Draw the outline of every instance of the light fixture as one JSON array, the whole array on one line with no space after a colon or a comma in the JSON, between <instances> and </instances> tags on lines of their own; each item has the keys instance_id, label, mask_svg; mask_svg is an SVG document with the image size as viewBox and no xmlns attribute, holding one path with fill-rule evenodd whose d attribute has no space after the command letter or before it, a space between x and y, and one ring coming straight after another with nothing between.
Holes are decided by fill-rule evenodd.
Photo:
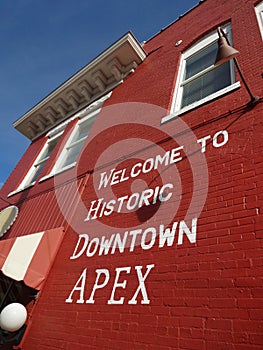
<instances>
[{"instance_id":1,"label":"light fixture","mask_svg":"<svg viewBox=\"0 0 263 350\"><path fill-rule=\"evenodd\" d=\"M216 58L214 65L217 66L226 62L230 60L230 59L234 59L233 60L241 78L250 97L250 102L249 100L248 105L252 107L259 101L259 97L253 95L242 73L238 63L236 57L239 53L236 49L231 46L228 40L227 36L220 26L219 28L218 26L217 30L219 38L218 41L218 50Z\"/></svg>"},{"instance_id":2,"label":"light fixture","mask_svg":"<svg viewBox=\"0 0 263 350\"><path fill-rule=\"evenodd\" d=\"M0 328L1 326L0 335L0 348L4 344L8 342L18 346L22 338L26 328L25 322L27 318L27 310L22 304L18 303L11 303L4 308L1 312L0 317Z\"/></svg>"}]
</instances>

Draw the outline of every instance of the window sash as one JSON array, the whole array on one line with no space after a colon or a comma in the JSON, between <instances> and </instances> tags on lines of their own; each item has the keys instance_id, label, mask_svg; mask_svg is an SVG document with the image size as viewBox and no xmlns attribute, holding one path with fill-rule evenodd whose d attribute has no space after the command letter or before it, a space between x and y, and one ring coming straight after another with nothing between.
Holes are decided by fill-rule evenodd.
<instances>
[{"instance_id":1,"label":"window sash","mask_svg":"<svg viewBox=\"0 0 263 350\"><path fill-rule=\"evenodd\" d=\"M77 124L75 129L73 132L71 137L68 141L63 152L62 151L61 157L54 169L53 173L59 172L69 168L75 165L79 155L88 136L99 111L100 110L96 110L95 112L90 115L86 119L82 120Z\"/></svg>"},{"instance_id":2,"label":"window sash","mask_svg":"<svg viewBox=\"0 0 263 350\"><path fill-rule=\"evenodd\" d=\"M189 83L193 83L195 86L195 81L203 77L208 78L210 72L216 71L219 67L215 67L213 63L215 59L218 37L216 30L199 41L188 49L182 54L180 66L172 104L171 113L176 115L180 114L181 109L185 111L191 109L198 105L202 104L202 98L206 103L210 96L213 97L218 92L225 91L225 88L229 87L230 91L235 81L235 72L233 62L226 62L221 69L225 70L229 80L228 82L224 84L220 83L218 87L216 87L217 82L215 82L215 88L208 94L201 95L201 96L190 103L183 101L186 93L184 91ZM207 57L207 63L203 64L199 71L198 67L193 70L193 74L186 74L187 62L189 60L200 59L202 56ZM231 25L228 24L222 27L231 42Z\"/></svg>"},{"instance_id":3,"label":"window sash","mask_svg":"<svg viewBox=\"0 0 263 350\"><path fill-rule=\"evenodd\" d=\"M74 145L70 145L67 149L67 151L66 155L62 164L61 164L63 169L64 168L70 166L71 164L75 164L83 145L86 139L86 138L81 139L83 140L79 140L79 141L74 143Z\"/></svg>"},{"instance_id":4,"label":"window sash","mask_svg":"<svg viewBox=\"0 0 263 350\"><path fill-rule=\"evenodd\" d=\"M34 169L30 175L30 177L28 179L26 184L31 184L35 183L36 180L39 174L43 168L45 164L45 162L43 162L37 165L34 165Z\"/></svg>"},{"instance_id":5,"label":"window sash","mask_svg":"<svg viewBox=\"0 0 263 350\"><path fill-rule=\"evenodd\" d=\"M208 69L204 72L201 73L196 77L187 82L184 82L183 87L181 104L181 108L185 107L210 95L230 85L231 85L231 79L230 66L229 62L212 69Z\"/></svg>"},{"instance_id":6,"label":"window sash","mask_svg":"<svg viewBox=\"0 0 263 350\"><path fill-rule=\"evenodd\" d=\"M70 150L70 149L75 147L79 145L79 144L84 142L86 139L88 135L85 136L80 139L73 142L65 148L68 150Z\"/></svg>"},{"instance_id":7,"label":"window sash","mask_svg":"<svg viewBox=\"0 0 263 350\"><path fill-rule=\"evenodd\" d=\"M50 157L63 132L64 131L62 131L47 141L39 155L33 165L29 170L27 174L22 182L18 188L18 190L21 190L30 186L34 184L36 181L41 171L46 163Z\"/></svg>"},{"instance_id":8,"label":"window sash","mask_svg":"<svg viewBox=\"0 0 263 350\"><path fill-rule=\"evenodd\" d=\"M43 153L40 157L40 159L33 165L36 167L47 161L50 157L50 156L56 145L58 143L59 137L57 137L50 140L49 140L45 148Z\"/></svg>"},{"instance_id":9,"label":"window sash","mask_svg":"<svg viewBox=\"0 0 263 350\"><path fill-rule=\"evenodd\" d=\"M95 120L100 111L105 100L109 98L111 94L111 92L106 95L95 101L83 110L76 114L72 119L73 120L79 117L79 120L68 139L54 166L49 174L41 179L39 180L41 181L72 168L75 166L80 153L83 146L89 134Z\"/></svg>"},{"instance_id":10,"label":"window sash","mask_svg":"<svg viewBox=\"0 0 263 350\"><path fill-rule=\"evenodd\" d=\"M186 59L185 72L185 80L186 80L196 75L200 74L213 66L216 56L217 48L217 41L214 41L208 45L200 50L199 50L192 55ZM193 72L191 75L191 71Z\"/></svg>"}]
</instances>

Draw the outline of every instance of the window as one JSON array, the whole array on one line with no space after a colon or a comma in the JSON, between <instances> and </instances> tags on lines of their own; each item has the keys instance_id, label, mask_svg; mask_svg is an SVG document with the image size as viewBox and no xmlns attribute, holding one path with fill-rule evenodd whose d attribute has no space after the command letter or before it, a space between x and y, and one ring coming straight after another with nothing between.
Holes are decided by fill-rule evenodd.
<instances>
[{"instance_id":1,"label":"window","mask_svg":"<svg viewBox=\"0 0 263 350\"><path fill-rule=\"evenodd\" d=\"M104 101L110 97L111 93L110 92L81 111L53 129L47 134L48 140L32 166L18 188L14 191L8 194L8 197L13 195L33 185L37 181L41 182L55 175L56 174L71 168L75 166L77 161L78 156L85 142L93 124L101 108ZM51 155L66 127L71 121L79 117L79 121L74 129L65 146L58 158L55 165L51 171L51 172L39 179L39 176L44 166Z\"/></svg>"},{"instance_id":2,"label":"window","mask_svg":"<svg viewBox=\"0 0 263 350\"><path fill-rule=\"evenodd\" d=\"M54 149L60 138L60 137L63 133L64 129L60 128L55 130L55 132L49 132L47 135L48 139L46 143L36 159L34 163L20 184L17 189L9 193L8 196L9 197L35 184L36 181L39 176L40 173L47 161L50 157Z\"/></svg>"},{"instance_id":3,"label":"window","mask_svg":"<svg viewBox=\"0 0 263 350\"><path fill-rule=\"evenodd\" d=\"M112 92L109 93L93 103L83 110L75 115L73 119L79 118L79 120L68 140L65 145L54 167L51 172L46 178L54 175L69 169L75 166L82 149L88 136L94 122L95 122L97 115L98 115L105 100L109 98Z\"/></svg>"},{"instance_id":4,"label":"window","mask_svg":"<svg viewBox=\"0 0 263 350\"><path fill-rule=\"evenodd\" d=\"M258 20L260 30L262 38L263 40L263 2L262 2L258 4L255 9L257 18Z\"/></svg>"},{"instance_id":5,"label":"window","mask_svg":"<svg viewBox=\"0 0 263 350\"><path fill-rule=\"evenodd\" d=\"M177 80L174 98L172 106L172 113L178 115L198 106L229 91L239 86L240 84L234 84L235 80L235 72L233 62L226 62L226 63L215 68L214 64L217 52L217 47L218 35L216 30L209 35L199 41L182 54L181 62ZM223 26L223 28L231 43L231 25ZM163 119L163 122L174 117L172 116L168 116Z\"/></svg>"},{"instance_id":6,"label":"window","mask_svg":"<svg viewBox=\"0 0 263 350\"><path fill-rule=\"evenodd\" d=\"M49 158L58 141L59 137L57 137L53 139L49 140L44 150L39 159L34 165L30 176L28 180L29 183L34 183L45 164Z\"/></svg>"},{"instance_id":7,"label":"window","mask_svg":"<svg viewBox=\"0 0 263 350\"><path fill-rule=\"evenodd\" d=\"M45 145L37 158L35 162L24 179L19 187L19 190L25 188L34 184L40 173L50 156L56 145L57 144L62 133L60 133L48 139L47 143Z\"/></svg>"},{"instance_id":8,"label":"window","mask_svg":"<svg viewBox=\"0 0 263 350\"><path fill-rule=\"evenodd\" d=\"M63 151L62 152L60 157L55 167L55 173L62 171L75 166L78 156L80 153L87 138L89 133L98 113L98 111L93 112L93 113L83 120L80 120L76 126Z\"/></svg>"}]
</instances>

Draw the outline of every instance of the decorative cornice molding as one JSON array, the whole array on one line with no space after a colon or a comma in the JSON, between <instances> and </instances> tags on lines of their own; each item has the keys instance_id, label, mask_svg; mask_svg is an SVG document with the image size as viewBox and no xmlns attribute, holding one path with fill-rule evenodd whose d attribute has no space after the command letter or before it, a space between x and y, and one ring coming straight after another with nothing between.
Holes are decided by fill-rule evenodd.
<instances>
[{"instance_id":1,"label":"decorative cornice molding","mask_svg":"<svg viewBox=\"0 0 263 350\"><path fill-rule=\"evenodd\" d=\"M88 64L36 105L13 124L16 129L31 140L37 138L65 120L108 92L123 81L126 76L135 70L138 65L145 59L146 54L142 47L132 34L129 32L122 37Z\"/></svg>"}]
</instances>

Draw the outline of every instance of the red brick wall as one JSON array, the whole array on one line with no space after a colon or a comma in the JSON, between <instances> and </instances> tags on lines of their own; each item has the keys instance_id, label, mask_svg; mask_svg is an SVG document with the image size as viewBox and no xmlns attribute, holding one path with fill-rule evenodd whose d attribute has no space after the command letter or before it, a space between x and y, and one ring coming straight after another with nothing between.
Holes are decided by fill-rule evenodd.
<instances>
[{"instance_id":1,"label":"red brick wall","mask_svg":"<svg viewBox=\"0 0 263 350\"><path fill-rule=\"evenodd\" d=\"M165 153L188 139L177 135L182 123L175 120L160 127L161 117L168 113L181 53L202 36L223 23L231 21L234 45L241 53L238 59L243 72L255 95L262 97L262 67L263 47L254 11L254 1L224 1L206 0L144 45L149 57L114 92L94 125L89 143L82 155L76 172L62 174L58 180L51 180L28 191L28 195L42 198L41 224L31 229L46 229L55 224L47 207L49 203L45 195L58 187L63 194L63 183L77 176L81 177L77 189L81 200L77 205L75 197L72 205L69 194L60 207L66 219L64 223L67 232L45 286L37 300L23 345L24 350L65 349L149 349L153 350L184 349L262 349L262 169L262 118L263 108L261 102L252 109L247 108L248 96L242 84L240 89L189 112L180 118L193 132L196 140L210 135L204 154L194 149L176 164L171 175L158 170L136 177L153 189L170 181L174 185L172 198L167 203L145 206L136 212L114 213L95 220L83 221L87 216L91 201L103 195L96 192L101 173L105 171L128 169L145 157ZM173 243L159 246L160 235L156 236L154 245L145 239L144 246L129 243L123 252L100 254L100 246L96 247L96 240L109 239L118 233L123 237L125 233L140 225L144 230L150 227L159 228L163 223L172 229L174 221L178 223ZM202 209L197 221L196 238L192 243L185 232L181 243L179 239L179 227L184 219L194 194L196 200L186 223L191 229L191 219ZM123 156L129 150L134 152L129 159L119 159L122 150L111 150L108 158L99 162L98 158L122 139L135 139L135 149L124 149ZM132 193L133 178L112 185L112 195L118 197ZM94 244L89 246L89 257L84 250L79 258L69 259L82 248L77 245L79 234L87 234ZM222 135L213 141L214 134L226 130L228 141L220 147L216 147L222 140ZM202 200L205 191L205 161L207 165L209 183L203 209ZM13 174L8 181L8 191L17 181ZM20 162L17 172L22 173L27 163ZM73 193L74 181L69 187L65 185L64 190ZM95 280L101 274L97 284L105 287L94 290ZM9 233L18 232L20 226L16 223ZM33 154L34 143L24 157ZM121 304L109 304L109 300L121 300ZM181 46L175 47L177 40L182 40ZM169 217L177 205L174 217ZM140 290L136 289L144 277ZM28 201L22 204L26 211ZM135 298L138 304L130 303ZM94 304L91 296L94 291Z\"/></svg>"}]
</instances>

